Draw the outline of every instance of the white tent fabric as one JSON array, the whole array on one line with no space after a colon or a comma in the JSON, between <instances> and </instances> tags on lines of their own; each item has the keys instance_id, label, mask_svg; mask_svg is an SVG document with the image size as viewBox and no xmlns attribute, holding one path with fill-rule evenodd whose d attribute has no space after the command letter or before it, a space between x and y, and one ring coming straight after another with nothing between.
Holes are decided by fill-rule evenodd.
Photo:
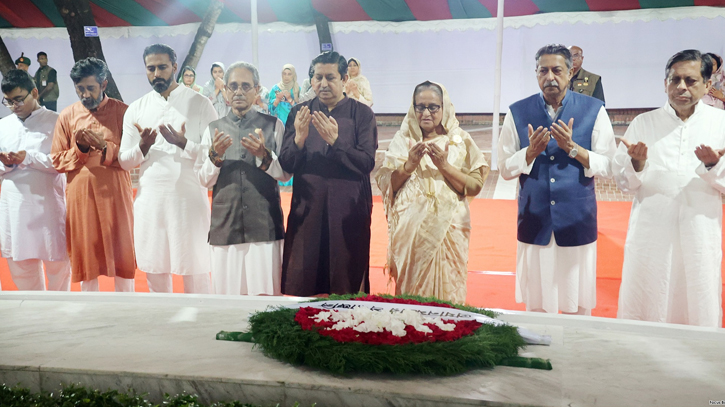
<instances>
[{"instance_id":1,"label":"white tent fabric","mask_svg":"<svg viewBox=\"0 0 725 407\"><path fill-rule=\"evenodd\" d=\"M608 108L660 107L664 99L664 66L668 58L679 50L691 48L722 54L724 45L717 35L725 24L725 9L712 7L691 7L611 12L556 13L504 18L501 95L501 110L505 112L508 104L538 91L534 73L534 54L540 46L555 42L584 48L584 68L602 76ZM438 81L446 86L459 113L492 112L495 73L496 19L429 21L331 23L334 48L346 57L355 56L362 60L362 72L369 78L375 97L375 113L404 113L408 107L414 85L425 80ZM191 45L198 24L167 27L124 27L99 29L107 61L125 100L129 103L150 90L141 57L144 47L155 42L167 43L176 49L181 61ZM315 26L299 26L283 23L259 24L259 66L262 84L269 88L279 80L281 69L285 63L293 63L303 79L310 61L320 51ZM48 52L50 65L58 70L61 94L59 109L77 101L68 73L74 63L66 28L46 29L2 29L0 33L13 58L23 52L31 57L40 51ZM206 82L212 62L219 60L228 64L238 60L253 61L251 24L218 24L205 49L197 70L197 83ZM4 106L0 106L0 117L9 113ZM33 74L38 66L34 60L30 70Z\"/></svg>"}]
</instances>

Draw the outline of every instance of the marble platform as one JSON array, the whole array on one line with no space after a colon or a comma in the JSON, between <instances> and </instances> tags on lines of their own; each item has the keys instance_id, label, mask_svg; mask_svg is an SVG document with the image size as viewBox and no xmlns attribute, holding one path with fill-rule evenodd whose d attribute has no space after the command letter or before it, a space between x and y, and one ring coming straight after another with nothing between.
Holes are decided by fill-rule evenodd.
<instances>
[{"instance_id":1,"label":"marble platform","mask_svg":"<svg viewBox=\"0 0 725 407\"><path fill-rule=\"evenodd\" d=\"M266 297L256 298L126 293L48 293L0 292L0 383L20 384L33 390L55 391L63 384L77 383L104 390L133 388L158 401L164 393L176 394L184 391L198 394L203 402L238 400L257 404L290 406L299 401L302 406L435 406L705 406L725 399L725 330L574 316L545 315L519 312L505 314L500 318L552 337L552 346L530 346L522 354L552 359L553 371L505 367L477 370L454 377L371 375L335 376L304 367L296 367L267 358L251 344L214 340L219 330L245 330L248 313L277 304L297 301L292 298Z\"/></svg>"}]
</instances>

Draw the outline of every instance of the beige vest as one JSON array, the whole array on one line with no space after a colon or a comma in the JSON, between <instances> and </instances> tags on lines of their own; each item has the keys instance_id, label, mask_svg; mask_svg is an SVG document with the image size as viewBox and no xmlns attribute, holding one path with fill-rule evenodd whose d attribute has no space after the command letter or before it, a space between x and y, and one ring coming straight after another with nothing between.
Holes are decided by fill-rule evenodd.
<instances>
[{"instance_id":1,"label":"beige vest","mask_svg":"<svg viewBox=\"0 0 725 407\"><path fill-rule=\"evenodd\" d=\"M582 68L581 67L577 74L571 79L570 84L570 89L574 91L588 96L592 96L595 89L596 83L600 80L600 76L587 71Z\"/></svg>"}]
</instances>

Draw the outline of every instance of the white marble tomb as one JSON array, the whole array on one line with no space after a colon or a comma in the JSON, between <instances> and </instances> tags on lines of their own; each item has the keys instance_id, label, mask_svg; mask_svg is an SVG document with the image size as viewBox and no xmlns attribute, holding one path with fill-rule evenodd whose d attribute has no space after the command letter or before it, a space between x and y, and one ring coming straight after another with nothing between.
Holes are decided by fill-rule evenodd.
<instances>
[{"instance_id":1,"label":"white marble tomb","mask_svg":"<svg viewBox=\"0 0 725 407\"><path fill-rule=\"evenodd\" d=\"M268 358L251 344L214 340L219 330L245 330L247 314L277 304L295 302L300 299L281 297L222 297L207 295L116 293L0 292L0 382L23 385L33 390L57 391L61 384L77 383L104 390L133 388L158 401L164 393L196 392L203 402L238 400L257 404L291 406L297 401L302 405L333 406L651 406L709 406L711 401L725 400L725 330L590 317L509 312L500 318L552 337L552 346L529 346L522 355L549 358L555 368L551 371L504 367L476 370L453 377L374 375L335 376L308 368L293 366Z\"/></svg>"}]
</instances>

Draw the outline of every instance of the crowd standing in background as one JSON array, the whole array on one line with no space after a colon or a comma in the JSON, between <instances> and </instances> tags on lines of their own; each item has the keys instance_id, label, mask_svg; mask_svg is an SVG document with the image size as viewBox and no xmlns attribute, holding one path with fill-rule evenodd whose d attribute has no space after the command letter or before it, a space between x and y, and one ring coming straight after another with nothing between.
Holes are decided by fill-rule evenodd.
<instances>
[{"instance_id":1,"label":"crowd standing in background","mask_svg":"<svg viewBox=\"0 0 725 407\"><path fill-rule=\"evenodd\" d=\"M93 57L77 62L70 74L80 101L55 114L52 110L58 94L57 74L41 51L34 81L27 71L32 61L23 54L2 81L3 103L14 113L0 121L0 172L4 173L0 195L0 245L19 289L44 289L43 265L52 290L69 290L71 276L85 290L98 290L98 276L114 277L117 291L132 291L136 266L147 274L150 292L172 292L172 275L183 275L185 292L248 295L318 295L369 292L369 262L372 197L370 175L375 165L377 133L370 82L361 74L361 61L328 51L314 58L301 87L294 66L283 65L280 81L266 93L256 67L244 62L211 64L211 79L200 89L193 68L185 67L179 76L175 50L161 43L145 48L143 59L151 91L129 106L105 96L107 67ZM635 117L618 148L606 110L601 77L583 69L583 48L550 43L534 55L538 92L509 106L498 144L498 165L503 178L519 180L517 236L516 299L532 311L589 315L596 304L596 243L598 231L594 177L614 177L621 190L635 192L626 243L619 308L620 318L710 326L721 326L722 194L725 190L725 127L723 62L719 56L688 49L674 55L666 64L664 86L669 99L664 107ZM489 168L478 147L459 125L444 85L427 81L416 86L407 115L391 143L376 179L382 191L389 229L388 265L398 294L419 294L464 303L471 218L467 199L480 193ZM284 231L278 184L295 176L290 211ZM138 191L131 211L132 193L129 170L140 169ZM213 203L209 208L208 189L212 187Z\"/></svg>"}]
</instances>

